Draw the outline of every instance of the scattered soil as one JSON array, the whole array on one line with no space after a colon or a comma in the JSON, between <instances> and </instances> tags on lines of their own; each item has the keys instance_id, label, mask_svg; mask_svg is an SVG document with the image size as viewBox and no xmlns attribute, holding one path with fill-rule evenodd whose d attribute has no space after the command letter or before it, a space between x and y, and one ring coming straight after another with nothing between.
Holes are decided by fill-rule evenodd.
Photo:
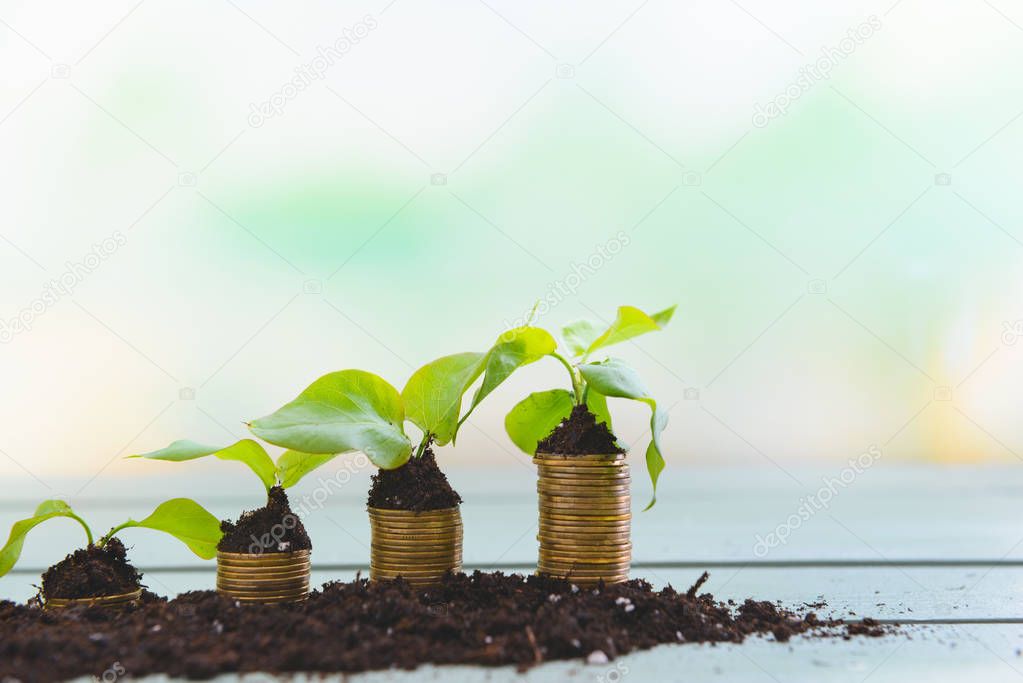
<instances>
[{"instance_id":1,"label":"scattered soil","mask_svg":"<svg viewBox=\"0 0 1023 683\"><path fill-rule=\"evenodd\" d=\"M767 602L748 600L739 606L717 602L711 594L697 595L699 584L683 594L669 588L656 592L643 580L584 590L559 579L477 572L471 575L448 575L438 588L415 590L403 581L330 583L299 605L243 606L213 592L188 592L169 602L147 593L141 605L118 611L84 607L52 611L0 601L0 680L56 681L82 675L100 675L116 663L132 678L161 673L172 677L209 678L226 672L353 672L393 668L412 669L424 663L529 666L566 658L601 664L630 652L666 643L740 643L748 636L762 634L782 643L799 634L809 638L876 636L891 632L871 623L820 619L812 612L801 615Z\"/></svg>"},{"instance_id":2,"label":"scattered soil","mask_svg":"<svg viewBox=\"0 0 1023 683\"><path fill-rule=\"evenodd\" d=\"M101 548L94 545L78 550L47 570L42 576L41 597L46 598L68 599L117 595L131 592L140 588L142 575L126 560L126 549L120 540L114 536Z\"/></svg>"},{"instance_id":3,"label":"scattered soil","mask_svg":"<svg viewBox=\"0 0 1023 683\"><path fill-rule=\"evenodd\" d=\"M451 508L461 503L462 499L450 485L447 478L438 466L432 449L427 448L421 457L414 457L401 467L391 470L380 470L373 476L368 502L368 506L383 509L408 510L418 512Z\"/></svg>"},{"instance_id":4,"label":"scattered soil","mask_svg":"<svg viewBox=\"0 0 1023 683\"><path fill-rule=\"evenodd\" d=\"M604 422L598 423L596 418L585 405L576 405L569 416L562 421L549 436L538 443L537 451L543 453L552 453L572 455L617 454L626 452L617 444L616 438Z\"/></svg>"},{"instance_id":5,"label":"scattered soil","mask_svg":"<svg viewBox=\"0 0 1023 683\"><path fill-rule=\"evenodd\" d=\"M300 519L291 509L287 495L281 487L275 487L270 490L266 506L257 510L244 512L237 522L221 521L221 527L224 535L218 546L218 550L225 552L258 554L265 553L281 553L312 549L311 541Z\"/></svg>"}]
</instances>

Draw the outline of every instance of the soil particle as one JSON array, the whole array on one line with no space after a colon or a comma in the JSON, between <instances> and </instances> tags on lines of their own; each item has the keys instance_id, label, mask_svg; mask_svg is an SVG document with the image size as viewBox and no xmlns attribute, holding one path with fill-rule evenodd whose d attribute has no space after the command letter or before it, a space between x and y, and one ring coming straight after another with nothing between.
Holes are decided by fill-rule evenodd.
<instances>
[{"instance_id":1,"label":"soil particle","mask_svg":"<svg viewBox=\"0 0 1023 683\"><path fill-rule=\"evenodd\" d=\"M0 601L0 678L54 682L81 675L100 675L116 660L133 679L153 674L202 679L230 672L355 672L393 668L412 669L424 663L531 666L552 660L607 661L628 653L666 643L740 643L750 635L768 635L781 642L799 634L811 638L869 636L887 633L875 624L865 634L838 621L821 621L814 615L801 616L766 602L746 601L737 611L705 594L693 598L699 587L681 594L669 587L657 592L642 580L584 590L554 578L476 572L471 575L448 575L437 588L416 590L403 581L371 583L364 580L328 584L300 605L241 605L214 592L190 592L168 602L147 594L140 606L117 611L83 607L47 611Z\"/></svg>"},{"instance_id":2,"label":"soil particle","mask_svg":"<svg viewBox=\"0 0 1023 683\"><path fill-rule=\"evenodd\" d=\"M616 438L609 429L606 423L598 423L596 418L585 405L576 405L569 416L562 421L549 436L539 442L537 446L537 453L553 453L571 455L618 454L626 452L617 444Z\"/></svg>"},{"instance_id":3,"label":"soil particle","mask_svg":"<svg viewBox=\"0 0 1023 683\"><path fill-rule=\"evenodd\" d=\"M236 523L221 521L221 529L225 533L218 546L219 551L235 553L248 553L252 554L292 552L302 550L310 550L312 546L310 539L299 517L291 509L287 495L281 487L274 487L269 491L268 502L265 507L252 511L244 512Z\"/></svg>"},{"instance_id":4,"label":"soil particle","mask_svg":"<svg viewBox=\"0 0 1023 683\"><path fill-rule=\"evenodd\" d=\"M373 476L368 502L368 506L383 509L408 510L417 512L446 509L459 505L463 501L459 495L450 485L447 478L438 466L432 449L427 448L421 457L414 457L401 467L391 470L380 470Z\"/></svg>"},{"instance_id":5,"label":"soil particle","mask_svg":"<svg viewBox=\"0 0 1023 683\"><path fill-rule=\"evenodd\" d=\"M45 599L53 598L66 599L119 595L139 589L142 575L126 560L126 549L120 540L114 536L102 547L92 546L78 550L47 570L42 576L41 596Z\"/></svg>"}]
</instances>

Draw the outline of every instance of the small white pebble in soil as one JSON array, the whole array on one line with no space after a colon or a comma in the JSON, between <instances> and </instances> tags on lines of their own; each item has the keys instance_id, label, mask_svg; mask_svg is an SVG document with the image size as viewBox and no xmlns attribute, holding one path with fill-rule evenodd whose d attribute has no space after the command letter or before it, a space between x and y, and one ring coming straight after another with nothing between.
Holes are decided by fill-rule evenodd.
<instances>
[{"instance_id":1,"label":"small white pebble in soil","mask_svg":"<svg viewBox=\"0 0 1023 683\"><path fill-rule=\"evenodd\" d=\"M676 631L676 637L678 641L683 641L684 639L683 635L681 631Z\"/></svg>"},{"instance_id":2,"label":"small white pebble in soil","mask_svg":"<svg viewBox=\"0 0 1023 683\"><path fill-rule=\"evenodd\" d=\"M571 584L571 592L574 594L579 592L579 588L577 585L573 584L572 586Z\"/></svg>"},{"instance_id":3,"label":"small white pebble in soil","mask_svg":"<svg viewBox=\"0 0 1023 683\"><path fill-rule=\"evenodd\" d=\"M224 627L222 623L218 620L214 620L213 625L213 629L218 635L223 633Z\"/></svg>"},{"instance_id":4,"label":"small white pebble in soil","mask_svg":"<svg viewBox=\"0 0 1023 683\"><path fill-rule=\"evenodd\" d=\"M590 654L587 658L587 663L592 665L597 664L605 664L609 663L609 658L603 651L597 650Z\"/></svg>"},{"instance_id":5,"label":"small white pebble in soil","mask_svg":"<svg viewBox=\"0 0 1023 683\"><path fill-rule=\"evenodd\" d=\"M490 635L486 635L484 639L485 644L491 644L493 643L493 639Z\"/></svg>"},{"instance_id":6,"label":"small white pebble in soil","mask_svg":"<svg viewBox=\"0 0 1023 683\"><path fill-rule=\"evenodd\" d=\"M626 605L624 609L625 613L629 613L635 610L635 605L631 604Z\"/></svg>"},{"instance_id":7,"label":"small white pebble in soil","mask_svg":"<svg viewBox=\"0 0 1023 683\"><path fill-rule=\"evenodd\" d=\"M547 600L551 603L556 603L561 600L561 596L556 594L550 594Z\"/></svg>"},{"instance_id":8,"label":"small white pebble in soil","mask_svg":"<svg viewBox=\"0 0 1023 683\"><path fill-rule=\"evenodd\" d=\"M579 649L581 648L581 642L577 639L573 639L572 638L571 643L574 648Z\"/></svg>"},{"instance_id":9,"label":"small white pebble in soil","mask_svg":"<svg viewBox=\"0 0 1023 683\"><path fill-rule=\"evenodd\" d=\"M94 643L103 642L107 641L107 637L105 634L96 632L98 633L93 633L89 635L89 640Z\"/></svg>"},{"instance_id":10,"label":"small white pebble in soil","mask_svg":"<svg viewBox=\"0 0 1023 683\"><path fill-rule=\"evenodd\" d=\"M156 624L151 627L150 631L154 633L158 633L162 630L162 626L160 624Z\"/></svg>"}]
</instances>

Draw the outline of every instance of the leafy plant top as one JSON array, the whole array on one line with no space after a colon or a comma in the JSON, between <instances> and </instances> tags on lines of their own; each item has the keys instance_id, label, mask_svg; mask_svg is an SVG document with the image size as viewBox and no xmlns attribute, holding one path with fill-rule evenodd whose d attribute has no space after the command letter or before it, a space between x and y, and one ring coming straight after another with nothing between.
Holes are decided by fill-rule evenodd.
<instances>
[{"instance_id":1,"label":"leafy plant top","mask_svg":"<svg viewBox=\"0 0 1023 683\"><path fill-rule=\"evenodd\" d=\"M590 360L595 353L638 336L663 329L674 315L675 306L650 314L631 306L621 306L612 324L604 328L590 321L578 321L563 327L562 336L569 355L564 355L553 349L547 354L559 361L569 374L572 390L554 389L532 393L514 407L505 418L505 425L508 435L519 448L530 455L535 454L538 444L569 416L574 406L585 405L596 418L611 428L611 419L606 398L625 398L646 404L651 410L650 427L651 440L644 454L655 494L646 509L655 505L658 479L665 466L660 437L668 421L667 413L660 408L637 373L621 359L607 358L595 361Z\"/></svg>"}]
</instances>

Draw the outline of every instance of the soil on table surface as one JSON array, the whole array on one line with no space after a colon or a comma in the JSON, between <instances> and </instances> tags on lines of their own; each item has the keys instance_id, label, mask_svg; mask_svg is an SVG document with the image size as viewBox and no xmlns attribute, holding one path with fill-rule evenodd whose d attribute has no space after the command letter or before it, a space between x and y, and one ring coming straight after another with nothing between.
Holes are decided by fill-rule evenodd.
<instances>
[{"instance_id":1,"label":"soil on table surface","mask_svg":"<svg viewBox=\"0 0 1023 683\"><path fill-rule=\"evenodd\" d=\"M225 533L218 546L218 550L223 552L256 554L269 553L281 553L312 549L311 541L299 517L291 509L287 495L281 487L274 487L269 491L268 502L265 507L243 513L237 522L221 521L221 529Z\"/></svg>"},{"instance_id":2,"label":"soil on table surface","mask_svg":"<svg viewBox=\"0 0 1023 683\"><path fill-rule=\"evenodd\" d=\"M186 593L168 602L147 592L140 606L118 610L84 607L50 611L0 601L0 680L55 681L81 675L99 675L117 661L131 678L163 673L173 677L208 678L225 672L353 672L392 668L412 669L424 663L531 666L563 658L601 664L627 653L666 643L742 642L747 636L762 635L784 643L797 634L810 638L881 636L894 630L869 621L820 620L813 612L798 614L768 602L718 603L711 594L697 595L706 575L685 594L669 588L656 592L643 580L583 590L560 579L478 572L447 576L439 588L415 590L403 581L330 583L298 605L241 605L212 591Z\"/></svg>"},{"instance_id":3,"label":"soil on table surface","mask_svg":"<svg viewBox=\"0 0 1023 683\"><path fill-rule=\"evenodd\" d=\"M41 595L43 599L69 599L120 595L140 589L142 575L126 560L126 549L120 540L114 536L101 548L93 545L76 551L46 571L42 576Z\"/></svg>"},{"instance_id":4,"label":"soil on table surface","mask_svg":"<svg viewBox=\"0 0 1023 683\"><path fill-rule=\"evenodd\" d=\"M391 470L380 470L373 476L368 502L368 506L382 509L405 510L418 512L447 509L458 505L463 501L459 495L450 485L446 476L438 466L432 449L427 448L421 457L412 457L404 466Z\"/></svg>"},{"instance_id":5,"label":"soil on table surface","mask_svg":"<svg viewBox=\"0 0 1023 683\"><path fill-rule=\"evenodd\" d=\"M576 405L569 416L560 423L549 436L539 442L537 446L537 452L544 453L574 455L589 455L620 454L625 452L617 443L616 437L609 429L606 423L598 422L596 416L584 405Z\"/></svg>"}]
</instances>

